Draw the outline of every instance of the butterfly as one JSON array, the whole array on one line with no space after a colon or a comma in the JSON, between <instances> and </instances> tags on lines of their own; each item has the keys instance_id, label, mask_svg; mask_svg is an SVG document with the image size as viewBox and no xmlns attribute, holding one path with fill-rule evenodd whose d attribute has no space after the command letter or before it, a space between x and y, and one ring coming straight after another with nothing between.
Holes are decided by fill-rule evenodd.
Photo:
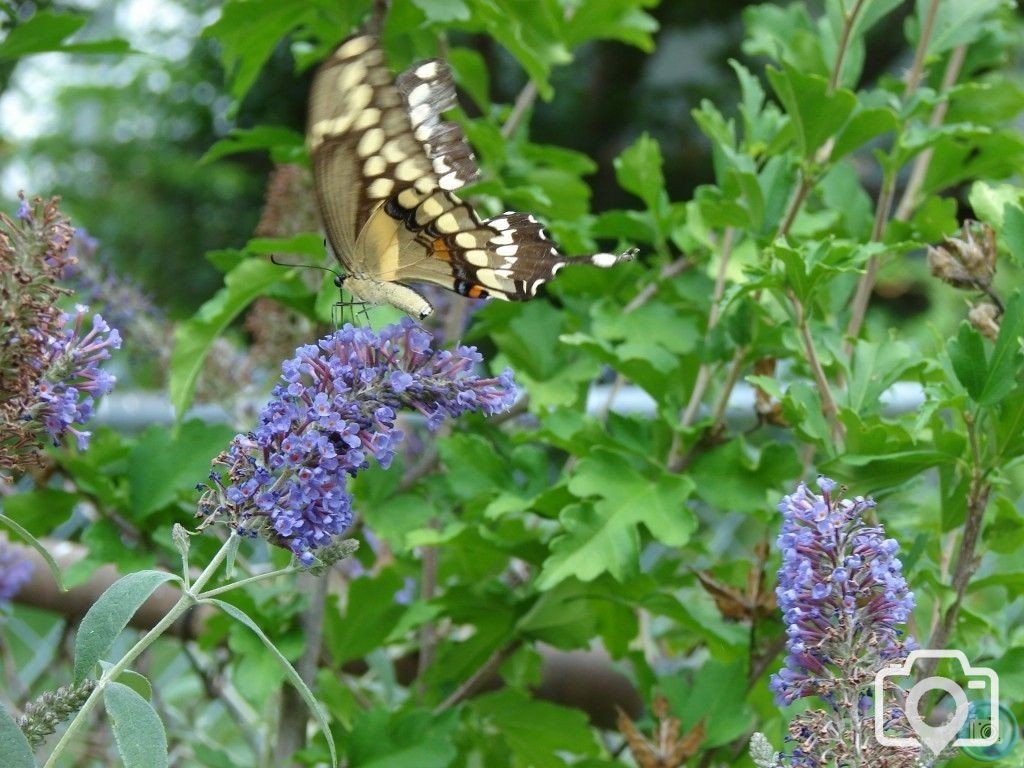
<instances>
[{"instance_id":1,"label":"butterfly","mask_svg":"<svg viewBox=\"0 0 1024 768\"><path fill-rule=\"evenodd\" d=\"M361 33L346 39L316 71L310 92L307 143L312 159L316 196L328 246L347 271L343 284L357 299L374 304L388 304L422 319L433 311L428 301L407 283L427 282L471 298L490 297L512 301L530 300L567 263L609 267L634 256L635 248L622 254L600 253L577 257L563 256L534 216L511 211L485 220L454 193L479 175L479 167L460 127L442 120L440 114L456 105L455 88L449 66L439 58L417 63L396 78L390 72L376 37Z\"/></svg>"}]
</instances>

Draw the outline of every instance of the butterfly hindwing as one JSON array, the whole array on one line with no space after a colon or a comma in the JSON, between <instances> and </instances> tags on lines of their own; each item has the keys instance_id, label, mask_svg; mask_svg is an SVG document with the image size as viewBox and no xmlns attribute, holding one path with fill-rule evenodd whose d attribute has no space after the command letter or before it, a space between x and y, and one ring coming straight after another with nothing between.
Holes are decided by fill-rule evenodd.
<instances>
[{"instance_id":1,"label":"butterfly hindwing","mask_svg":"<svg viewBox=\"0 0 1024 768\"><path fill-rule=\"evenodd\" d=\"M480 175L476 161L460 127L441 120L441 114L455 105L455 89L449 66L437 59L418 63L393 79L375 37L359 34L342 43L316 73L312 87L307 140L312 157L317 197L330 248L349 272L345 286L365 301L389 303L413 314L429 315L430 305L406 283L429 282L472 298L489 296L509 300L528 300L567 263L583 263L606 267L633 255L600 254L572 258L560 254L541 226L530 214L508 213L485 220L453 193Z\"/></svg>"}]
</instances>

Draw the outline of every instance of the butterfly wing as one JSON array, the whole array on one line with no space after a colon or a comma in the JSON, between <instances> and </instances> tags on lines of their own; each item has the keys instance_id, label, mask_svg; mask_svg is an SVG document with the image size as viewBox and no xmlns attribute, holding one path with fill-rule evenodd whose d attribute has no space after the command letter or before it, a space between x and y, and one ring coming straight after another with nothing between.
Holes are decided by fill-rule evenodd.
<instances>
[{"instance_id":1,"label":"butterfly wing","mask_svg":"<svg viewBox=\"0 0 1024 768\"><path fill-rule=\"evenodd\" d=\"M351 274L345 285L366 300L390 303L413 314L428 315L430 306L404 283L425 281L470 297L491 296L508 300L528 300L567 263L586 263L606 267L633 255L598 254L574 258L561 255L537 221L527 214L507 213L485 221L453 193L478 176L478 166L460 128L442 120L440 114L455 105L455 90L449 67L439 60L422 61L393 81L375 37L360 34L345 41L317 71L311 93L308 137L319 206L331 249Z\"/></svg>"}]
</instances>

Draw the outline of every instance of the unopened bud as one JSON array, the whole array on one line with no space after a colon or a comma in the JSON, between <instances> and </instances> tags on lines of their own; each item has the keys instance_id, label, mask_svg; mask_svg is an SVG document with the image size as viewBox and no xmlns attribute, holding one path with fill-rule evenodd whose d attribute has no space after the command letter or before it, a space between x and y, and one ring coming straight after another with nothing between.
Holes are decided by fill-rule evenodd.
<instances>
[{"instance_id":1,"label":"unopened bud","mask_svg":"<svg viewBox=\"0 0 1024 768\"><path fill-rule=\"evenodd\" d=\"M997 306L989 302L982 302L972 306L968 315L969 322L980 333L993 341L997 338L1000 328L999 320L1001 313Z\"/></svg>"}]
</instances>

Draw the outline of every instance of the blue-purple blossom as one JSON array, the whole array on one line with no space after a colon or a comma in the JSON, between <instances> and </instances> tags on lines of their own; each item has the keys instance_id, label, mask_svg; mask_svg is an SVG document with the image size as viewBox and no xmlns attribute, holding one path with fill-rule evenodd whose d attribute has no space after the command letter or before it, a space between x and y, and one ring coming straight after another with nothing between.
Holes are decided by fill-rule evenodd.
<instances>
[{"instance_id":1,"label":"blue-purple blossom","mask_svg":"<svg viewBox=\"0 0 1024 768\"><path fill-rule=\"evenodd\" d=\"M793 717L788 725L787 752L770 757L764 744L758 745L763 764L791 768L819 768L850 765L887 765L902 768L918 765L919 748L882 746L875 740L874 724L876 705L887 732L907 737L910 731L899 705L899 687L889 691L897 703L873 700L875 675L885 666L904 660L915 645L911 639L902 639L902 628L914 607L914 599L901 572L897 541L886 538L884 528L867 524L861 516L876 505L870 498L844 499L832 479L818 477L819 496L801 483L793 494L784 497L778 507L784 517L778 545L783 557L775 593L786 624L787 654L784 667L772 677L769 686L781 706L803 697L818 696L827 708L807 708Z\"/></svg>"},{"instance_id":2,"label":"blue-purple blossom","mask_svg":"<svg viewBox=\"0 0 1024 768\"><path fill-rule=\"evenodd\" d=\"M33 563L25 557L24 550L9 544L5 537L0 536L0 602L10 601L30 579L33 571Z\"/></svg>"},{"instance_id":3,"label":"blue-purple blossom","mask_svg":"<svg viewBox=\"0 0 1024 768\"><path fill-rule=\"evenodd\" d=\"M118 331L111 328L98 313L92 316L90 329L85 332L84 323L89 308L79 305L73 315L64 313L59 317L63 327L54 335L46 337L37 365L40 376L35 390L34 402L28 405L22 418L37 425L47 433L56 446L69 433L73 435L81 451L87 447L91 432L78 429L91 418L96 398L109 393L117 380L113 375L101 369L100 365L110 357L110 350L119 348L122 342Z\"/></svg>"},{"instance_id":4,"label":"blue-purple blossom","mask_svg":"<svg viewBox=\"0 0 1024 768\"><path fill-rule=\"evenodd\" d=\"M784 668L771 679L770 686L780 704L788 704L801 697L813 695L831 696L837 686L853 678L870 680L881 666L905 657L910 649L902 638L902 629L914 606L914 597L902 575L896 540L886 538L883 527L866 525L861 515L876 504L869 498L842 499L835 494L836 484L828 478L819 477L820 496L801 483L793 494L784 497L778 507L784 517L778 545L783 557L775 593L787 627L787 655Z\"/></svg>"},{"instance_id":5,"label":"blue-purple blossom","mask_svg":"<svg viewBox=\"0 0 1024 768\"><path fill-rule=\"evenodd\" d=\"M404 434L396 426L397 413L404 408L420 412L433 430L445 419L476 409L490 415L509 409L517 396L510 369L496 377L479 376L473 369L483 359L473 346L432 352L430 335L407 318L377 333L348 325L314 344L298 348L295 357L282 363L282 375L253 432L237 436L217 463L228 467L226 478L215 471L200 503L200 513L211 519L226 519L240 534L264 535L277 545L290 549L305 566L314 563L315 553L339 537L352 522L352 500L346 480L369 465L370 456L387 469Z\"/></svg>"}]
</instances>

